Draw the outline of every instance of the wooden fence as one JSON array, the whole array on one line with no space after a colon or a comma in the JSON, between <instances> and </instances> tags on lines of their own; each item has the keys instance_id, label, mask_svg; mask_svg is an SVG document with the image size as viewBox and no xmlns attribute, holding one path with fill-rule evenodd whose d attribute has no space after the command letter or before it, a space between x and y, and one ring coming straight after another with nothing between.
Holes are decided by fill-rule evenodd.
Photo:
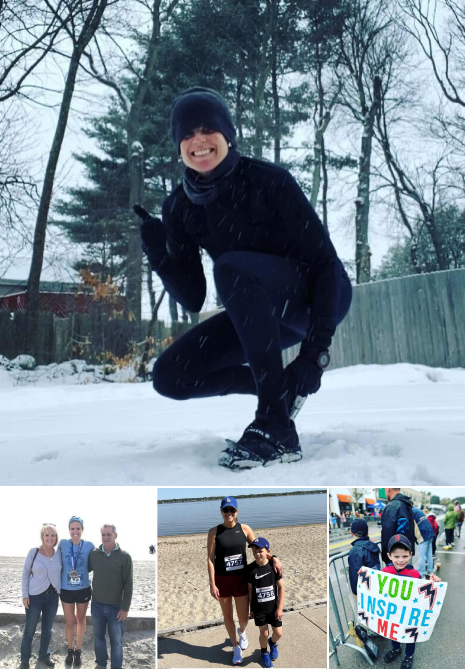
<instances>
[{"instance_id":1,"label":"wooden fence","mask_svg":"<svg viewBox=\"0 0 465 669\"><path fill-rule=\"evenodd\" d=\"M356 286L351 310L343 323L339 326L331 348L332 358L331 369L360 364L382 364L406 362L442 367L465 367L465 268L388 280ZM37 363L44 364L80 357L95 363L101 351L110 351L121 357L127 352L128 334L132 325L120 320L111 320L79 314L63 319L48 313L42 313L37 337L38 349ZM25 351L25 313L8 314L0 311L0 353L10 359ZM184 323L177 323L170 329L161 322L157 324L156 338L160 343L190 327ZM285 352L285 361L291 360L299 349L295 347ZM146 332L146 322L142 331Z\"/></svg>"},{"instance_id":2,"label":"wooden fence","mask_svg":"<svg viewBox=\"0 0 465 669\"><path fill-rule=\"evenodd\" d=\"M406 362L446 368L465 367L465 268L427 274L423 274L359 285L355 287L352 305L348 315L338 328L331 347L332 369L359 364L385 364ZM286 351L286 361L292 359L298 351L298 346Z\"/></svg>"},{"instance_id":3,"label":"wooden fence","mask_svg":"<svg viewBox=\"0 0 465 669\"><path fill-rule=\"evenodd\" d=\"M110 352L121 358L128 353L132 330L132 323L121 319L110 319L104 315L73 314L66 318L60 318L51 313L42 312L39 318L39 324L35 339L36 349L35 356L37 364L48 364L52 362L61 362L72 359L84 359L91 364L103 361L101 353ZM26 312L0 312L0 354L10 359L26 352ZM167 328L162 320L156 323L154 336L159 350L167 347L171 337L177 336L190 327L182 321ZM142 323L142 339L147 331L148 321Z\"/></svg>"}]
</instances>

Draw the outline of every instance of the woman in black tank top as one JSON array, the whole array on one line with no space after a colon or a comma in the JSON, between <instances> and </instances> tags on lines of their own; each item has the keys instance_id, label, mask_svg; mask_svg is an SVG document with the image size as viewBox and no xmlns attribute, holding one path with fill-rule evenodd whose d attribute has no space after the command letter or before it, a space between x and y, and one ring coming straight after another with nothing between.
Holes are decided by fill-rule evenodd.
<instances>
[{"instance_id":1,"label":"woman in black tank top","mask_svg":"<svg viewBox=\"0 0 465 669\"><path fill-rule=\"evenodd\" d=\"M253 531L247 524L237 522L238 505L235 497L227 497L222 500L220 508L223 519L223 523L211 529L208 534L208 567L210 583L210 593L220 603L226 628L234 648L233 664L240 664L242 660L241 650L247 648L248 643L245 631L249 616L249 605L247 575L247 561L246 548L255 538ZM237 630L239 642L237 638L233 610L233 596L236 604L236 611L240 626ZM274 558L274 567L281 570L281 564Z\"/></svg>"}]
</instances>

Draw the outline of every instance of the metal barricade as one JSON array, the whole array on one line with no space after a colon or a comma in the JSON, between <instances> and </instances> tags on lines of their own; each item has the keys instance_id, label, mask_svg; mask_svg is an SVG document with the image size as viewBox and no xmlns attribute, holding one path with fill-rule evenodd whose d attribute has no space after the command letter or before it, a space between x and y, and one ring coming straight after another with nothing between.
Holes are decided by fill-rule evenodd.
<instances>
[{"instance_id":1,"label":"metal barricade","mask_svg":"<svg viewBox=\"0 0 465 669\"><path fill-rule=\"evenodd\" d=\"M334 556L329 560L328 575L329 597L338 630L338 634L335 637L332 631L331 624L329 624L329 634L330 650L329 657L335 654L336 664L340 666L339 658L337 652L338 646L344 646L361 653L366 659L370 666L373 666L373 662L368 655L366 649L358 646L354 643L349 643L348 640L354 637L349 633L349 629L359 623L357 613L354 609L353 594L351 590L348 574L348 563L345 559L349 554L349 550ZM336 579L342 610L342 619L341 616L331 580L331 566L333 566L334 574ZM342 587L339 577L338 570L342 567L344 577ZM346 607L343 591L347 592L346 598L350 605ZM347 610L350 606L349 617ZM377 542L379 546L381 542Z\"/></svg>"}]
</instances>

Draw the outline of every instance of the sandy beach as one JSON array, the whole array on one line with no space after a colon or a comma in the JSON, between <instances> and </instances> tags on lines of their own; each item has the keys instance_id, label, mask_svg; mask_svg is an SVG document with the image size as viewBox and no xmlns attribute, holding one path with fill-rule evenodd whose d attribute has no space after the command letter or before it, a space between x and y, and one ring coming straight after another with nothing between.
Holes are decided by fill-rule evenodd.
<instances>
[{"instance_id":1,"label":"sandy beach","mask_svg":"<svg viewBox=\"0 0 465 669\"><path fill-rule=\"evenodd\" d=\"M23 611L21 592L21 583L24 558L16 557L2 557L0 559L0 607L3 605L11 609L17 609ZM155 560L149 561L134 561L134 588L131 609L139 611L155 611ZM61 614L61 605L58 611Z\"/></svg>"},{"instance_id":2,"label":"sandy beach","mask_svg":"<svg viewBox=\"0 0 465 669\"><path fill-rule=\"evenodd\" d=\"M141 631L125 631L124 640L124 666L129 667L138 667L154 669L155 665L155 647L154 630L145 630ZM17 669L19 665L21 640L24 625L12 624L0 626L0 668L5 669ZM52 638L50 649L57 666L63 666L67 647L64 631L64 624L54 623ZM83 646L82 669L95 669L95 656L93 650L92 626L88 626ZM39 642L39 636L37 632L33 644L33 656L30 663L31 669L35 669ZM37 668L43 668L44 664L37 664Z\"/></svg>"},{"instance_id":3,"label":"sandy beach","mask_svg":"<svg viewBox=\"0 0 465 669\"><path fill-rule=\"evenodd\" d=\"M220 605L210 596L207 568L207 534L197 534L167 537L159 537L158 542L158 629L165 629L221 617ZM285 591L285 606L327 598L327 528L325 523L320 524L262 529L254 529L255 536L263 536L268 539L272 552L277 555L283 564ZM252 562L252 551L248 549L248 562Z\"/></svg>"}]
</instances>

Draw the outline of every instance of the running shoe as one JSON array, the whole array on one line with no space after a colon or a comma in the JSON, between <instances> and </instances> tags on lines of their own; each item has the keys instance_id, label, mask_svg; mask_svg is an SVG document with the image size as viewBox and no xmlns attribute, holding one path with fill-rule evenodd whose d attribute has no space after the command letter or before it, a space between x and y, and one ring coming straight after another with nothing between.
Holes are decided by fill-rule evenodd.
<instances>
[{"instance_id":1,"label":"running shoe","mask_svg":"<svg viewBox=\"0 0 465 669\"><path fill-rule=\"evenodd\" d=\"M411 669L411 668L413 665L413 656L411 657L405 657L403 661L400 669Z\"/></svg>"},{"instance_id":2,"label":"running shoe","mask_svg":"<svg viewBox=\"0 0 465 669\"><path fill-rule=\"evenodd\" d=\"M242 663L242 653L241 649L239 645L238 645L234 647L233 660L233 665L238 665Z\"/></svg>"},{"instance_id":3,"label":"running shoe","mask_svg":"<svg viewBox=\"0 0 465 669\"><path fill-rule=\"evenodd\" d=\"M74 660L74 649L70 649L72 648L68 649L67 655L65 660L65 664L68 666L70 666L73 664Z\"/></svg>"},{"instance_id":4,"label":"running shoe","mask_svg":"<svg viewBox=\"0 0 465 669\"><path fill-rule=\"evenodd\" d=\"M82 664L81 654L81 650L77 649L74 652L74 666L76 667L80 667Z\"/></svg>"},{"instance_id":5,"label":"running shoe","mask_svg":"<svg viewBox=\"0 0 465 669\"><path fill-rule=\"evenodd\" d=\"M278 650L278 643L273 642L270 638L268 642L269 643L270 649L270 653L269 653L271 660L275 660L277 659L279 655Z\"/></svg>"},{"instance_id":6,"label":"running shoe","mask_svg":"<svg viewBox=\"0 0 465 669\"><path fill-rule=\"evenodd\" d=\"M270 655L268 652L264 653L265 652L261 652L261 657L262 667L266 668L270 668L274 666L271 660Z\"/></svg>"},{"instance_id":7,"label":"running shoe","mask_svg":"<svg viewBox=\"0 0 465 669\"><path fill-rule=\"evenodd\" d=\"M242 650L244 650L248 648L249 642L245 631L241 634L240 627L239 628L238 626L237 631L239 638L239 645Z\"/></svg>"},{"instance_id":8,"label":"running shoe","mask_svg":"<svg viewBox=\"0 0 465 669\"><path fill-rule=\"evenodd\" d=\"M245 430L240 440L236 443L227 440L228 448L221 453L218 464L233 469L252 468L262 466L268 466L280 462L285 463L294 462L302 459L302 453L293 421L288 429L275 423L254 420Z\"/></svg>"},{"instance_id":9,"label":"running shoe","mask_svg":"<svg viewBox=\"0 0 465 669\"><path fill-rule=\"evenodd\" d=\"M397 649L397 650L392 649L385 655L384 660L386 663L390 663L396 659L401 655L401 649Z\"/></svg>"}]
</instances>

